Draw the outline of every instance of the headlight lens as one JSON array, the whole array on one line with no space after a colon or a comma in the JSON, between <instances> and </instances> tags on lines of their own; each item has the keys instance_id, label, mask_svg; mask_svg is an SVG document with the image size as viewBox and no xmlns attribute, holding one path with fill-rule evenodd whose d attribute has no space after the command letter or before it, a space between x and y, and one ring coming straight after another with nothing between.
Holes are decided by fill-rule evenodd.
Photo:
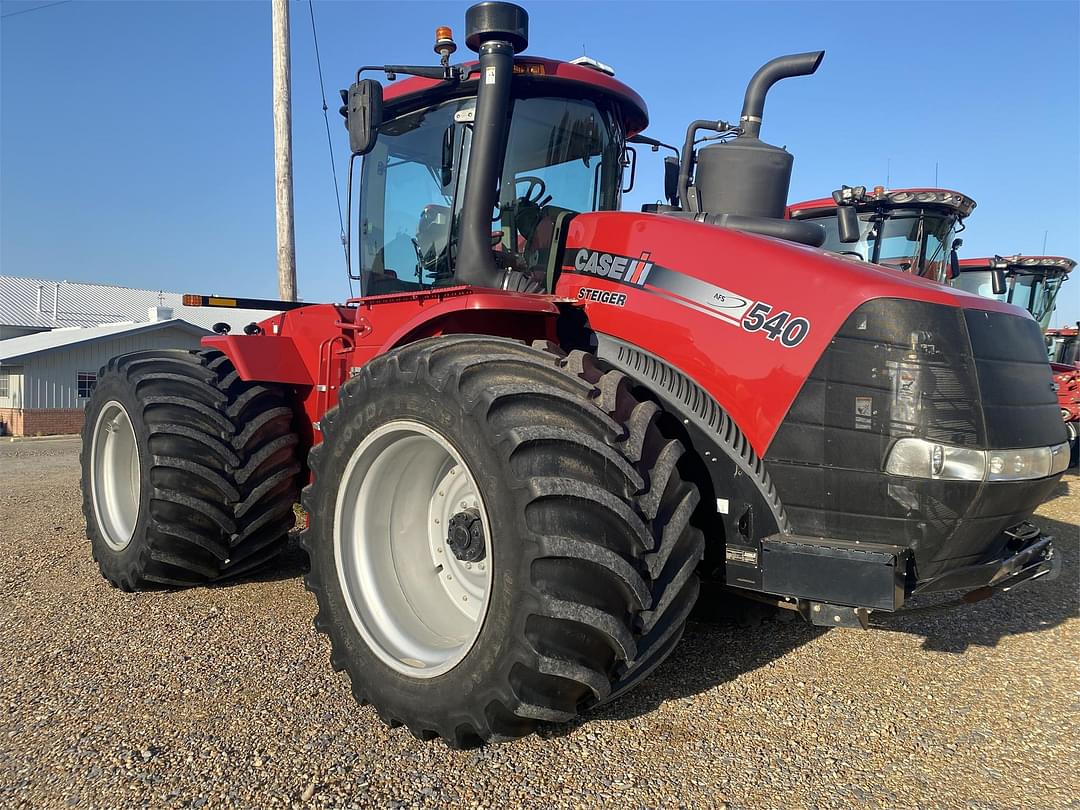
<instances>
[{"instance_id":1,"label":"headlight lens","mask_svg":"<svg viewBox=\"0 0 1080 810\"><path fill-rule=\"evenodd\" d=\"M1067 468L1069 455L1067 443L1049 447L989 451L954 447L917 438L900 438L892 447L885 464L885 471L892 475L932 479L978 481L1030 480L1058 474Z\"/></svg>"}]
</instances>

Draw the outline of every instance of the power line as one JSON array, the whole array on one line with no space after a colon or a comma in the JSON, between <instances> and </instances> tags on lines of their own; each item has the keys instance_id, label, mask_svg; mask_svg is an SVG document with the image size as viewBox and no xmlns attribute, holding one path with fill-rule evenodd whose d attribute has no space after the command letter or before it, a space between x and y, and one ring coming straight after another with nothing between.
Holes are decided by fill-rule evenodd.
<instances>
[{"instance_id":1,"label":"power line","mask_svg":"<svg viewBox=\"0 0 1080 810\"><path fill-rule=\"evenodd\" d=\"M336 205L339 221L340 237L343 248L347 250L345 231L345 227L340 198L340 188L336 168L336 162L334 156L333 145L328 116L328 106L325 93L325 87L313 8L313 0L308 0L311 23L322 104L322 108L326 132L331 165ZM352 286L350 277L350 296L352 293Z\"/></svg>"},{"instance_id":2,"label":"power line","mask_svg":"<svg viewBox=\"0 0 1080 810\"><path fill-rule=\"evenodd\" d=\"M72 0L58 0L52 2L30 8L15 11L0 15L0 19L6 18L41 10L52 7L61 5L72 2Z\"/></svg>"}]
</instances>

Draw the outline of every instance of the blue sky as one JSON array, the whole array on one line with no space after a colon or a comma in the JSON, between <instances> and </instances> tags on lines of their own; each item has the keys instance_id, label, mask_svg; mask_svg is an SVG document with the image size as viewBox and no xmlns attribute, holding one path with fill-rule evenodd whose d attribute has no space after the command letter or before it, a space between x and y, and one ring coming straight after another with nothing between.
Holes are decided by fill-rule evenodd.
<instances>
[{"instance_id":1,"label":"blue sky","mask_svg":"<svg viewBox=\"0 0 1080 810\"><path fill-rule=\"evenodd\" d=\"M759 64L779 54L825 48L827 55L816 76L783 82L769 96L762 137L795 153L791 201L826 195L841 184L933 185L955 188L977 199L962 254L1041 253L1045 232L1047 252L1080 258L1079 3L837 3L531 2L531 53L559 58L588 55L612 65L650 104L652 135L676 143L692 118L737 118L746 81ZM261 2L70 2L24 14L13 13L49 2L3 1L0 10L0 121L0 270L5 273L170 289L274 297L276 293L269 4ZM294 157L299 291L305 300L339 300L347 296L307 3L293 2ZM344 166L346 138L337 113L337 94L361 63L433 62L432 31L438 24L451 24L460 40L466 3L351 3L316 0L315 5L339 174ZM643 153L631 207L660 196L660 158ZM1055 323L1080 319L1079 271L1064 287Z\"/></svg>"}]
</instances>

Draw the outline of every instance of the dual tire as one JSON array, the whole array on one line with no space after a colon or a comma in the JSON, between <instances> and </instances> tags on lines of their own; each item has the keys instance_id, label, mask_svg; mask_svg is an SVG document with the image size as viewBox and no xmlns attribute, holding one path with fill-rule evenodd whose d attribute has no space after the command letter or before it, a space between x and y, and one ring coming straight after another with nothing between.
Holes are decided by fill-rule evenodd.
<instances>
[{"instance_id":1,"label":"dual tire","mask_svg":"<svg viewBox=\"0 0 1080 810\"><path fill-rule=\"evenodd\" d=\"M204 584L252 572L279 554L294 522L293 507L299 488L298 438L292 428L293 411L283 388L241 381L230 361L218 351L152 350L118 356L102 369L86 412L81 458L83 506L92 553L107 581L127 591L159 586L183 587Z\"/></svg>"},{"instance_id":2,"label":"dual tire","mask_svg":"<svg viewBox=\"0 0 1080 810\"><path fill-rule=\"evenodd\" d=\"M312 522L300 538L312 561L306 584L319 600L316 628L330 636L333 666L347 671L357 700L372 703L385 723L405 726L420 739L442 738L455 748L522 736L544 721L565 721L632 688L665 658L678 642L698 592L696 568L704 552L704 536L694 521L701 495L683 476L684 446L664 430L663 413L655 403L636 397L629 379L585 353L467 334L423 340L377 358L341 388L338 405L321 420L324 441L309 455L314 479L302 497Z\"/></svg>"}]
</instances>

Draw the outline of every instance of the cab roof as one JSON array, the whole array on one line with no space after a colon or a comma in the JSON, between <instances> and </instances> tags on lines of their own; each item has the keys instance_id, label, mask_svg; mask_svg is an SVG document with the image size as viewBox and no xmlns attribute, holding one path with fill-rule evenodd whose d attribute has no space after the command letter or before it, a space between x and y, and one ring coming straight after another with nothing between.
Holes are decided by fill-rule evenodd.
<instances>
[{"instance_id":1,"label":"cab roof","mask_svg":"<svg viewBox=\"0 0 1080 810\"><path fill-rule=\"evenodd\" d=\"M1054 256L1029 256L1017 254L1012 256L983 257L963 259L959 262L960 272L992 269L995 265L1000 266L1004 263L1003 269L1011 273L1042 273L1061 272L1068 274L1076 265L1076 261L1066 257Z\"/></svg>"},{"instance_id":2,"label":"cab roof","mask_svg":"<svg viewBox=\"0 0 1080 810\"><path fill-rule=\"evenodd\" d=\"M539 57L521 56L514 58L514 73L533 80L556 83L569 83L599 91L614 98L620 105L623 111L628 136L641 132L648 125L648 110L644 101L634 90L611 76L592 67ZM421 98L427 92L446 84L444 81L422 77L408 77L384 86L384 105L394 106ZM459 65L469 72L469 79L456 86L475 90L478 62L472 61Z\"/></svg>"},{"instance_id":3,"label":"cab roof","mask_svg":"<svg viewBox=\"0 0 1080 810\"><path fill-rule=\"evenodd\" d=\"M880 186L866 191L866 201L855 206L859 212L872 210L881 205L897 208L912 207L940 207L957 213L962 220L971 214L976 205L974 200L960 192L948 189L934 188L912 188L887 190ZM792 219L804 219L822 216L833 212L837 209L836 201L831 196L797 203L788 206L788 216Z\"/></svg>"}]
</instances>

